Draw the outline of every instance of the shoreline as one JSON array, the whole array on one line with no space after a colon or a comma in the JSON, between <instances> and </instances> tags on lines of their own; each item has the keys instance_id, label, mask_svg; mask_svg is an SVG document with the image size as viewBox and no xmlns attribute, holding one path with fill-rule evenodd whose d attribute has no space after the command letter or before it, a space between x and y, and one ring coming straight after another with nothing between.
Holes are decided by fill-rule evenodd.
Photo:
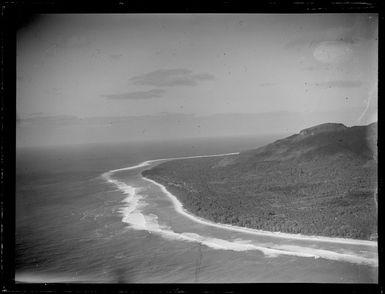
<instances>
[{"instance_id":1,"label":"shoreline","mask_svg":"<svg viewBox=\"0 0 385 294\"><path fill-rule=\"evenodd\" d=\"M162 192L166 194L172 200L175 210L179 213L192 220L201 224L228 230L251 234L256 235L282 238L309 241L336 243L355 245L360 245L377 247L376 241L354 239L340 238L336 237L316 236L310 235L310 236L298 234L294 234L279 232L275 232L259 230L250 228L231 225L230 224L216 223L211 221L194 215L186 210L183 205L176 196L169 192L165 186L151 179L142 176L143 179L154 184L161 188Z\"/></svg>"},{"instance_id":2,"label":"shoreline","mask_svg":"<svg viewBox=\"0 0 385 294\"><path fill-rule=\"evenodd\" d=\"M377 241L354 239L335 237L331 237L311 235L293 234L281 232L274 232L254 229L245 227L230 225L231 224L216 223L206 219L196 216L185 209L177 197L167 190L165 186L151 179L144 177L141 172L141 178L161 188L161 190L166 196L170 198L176 211L186 217L193 221L201 224L219 228L227 230L262 236L276 237L281 238L298 240L322 242L335 243L366 246L377 247ZM145 161L133 166L113 170L106 172L109 174L121 171L135 169L148 166L151 164L156 162L167 161L182 159L186 159L210 157L216 157L234 155L240 154L238 151L233 153L192 156L168 158L157 159Z\"/></svg>"}]
</instances>

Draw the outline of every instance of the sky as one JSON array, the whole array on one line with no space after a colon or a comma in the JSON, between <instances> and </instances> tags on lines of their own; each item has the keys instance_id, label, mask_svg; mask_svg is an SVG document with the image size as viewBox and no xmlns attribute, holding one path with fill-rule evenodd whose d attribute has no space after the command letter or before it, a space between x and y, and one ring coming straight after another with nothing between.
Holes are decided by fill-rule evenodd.
<instances>
[{"instance_id":1,"label":"sky","mask_svg":"<svg viewBox=\"0 0 385 294\"><path fill-rule=\"evenodd\" d=\"M49 14L37 16L33 22L19 30L17 37L17 146L30 146L163 139L247 135L259 135L277 133L296 133L306 127L325 122L340 122L348 126L369 124L377 119L378 16L373 14L153 14Z\"/></svg>"}]
</instances>

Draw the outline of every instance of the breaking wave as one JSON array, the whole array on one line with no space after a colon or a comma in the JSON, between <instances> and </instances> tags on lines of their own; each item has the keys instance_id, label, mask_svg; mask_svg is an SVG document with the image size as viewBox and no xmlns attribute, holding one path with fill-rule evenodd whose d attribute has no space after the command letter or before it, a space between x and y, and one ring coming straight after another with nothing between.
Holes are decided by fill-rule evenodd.
<instances>
[{"instance_id":1,"label":"breaking wave","mask_svg":"<svg viewBox=\"0 0 385 294\"><path fill-rule=\"evenodd\" d=\"M135 169L147 166L154 162L175 159L181 159L216 156L222 156L227 154L220 154L218 155L195 156L153 160L146 161L134 166L108 171L102 175L108 182L115 185L121 192L128 196L123 200L124 206L119 210L123 217L122 222L129 224L130 228L137 230L144 230L162 237L169 240L174 240L199 243L213 249L221 250L244 251L256 250L263 253L267 257L275 257L283 255L303 257L322 258L331 260L370 265L371 266L378 266L378 259L371 256L360 256L348 250L340 250L340 252L294 245L281 245L269 243L256 243L250 240L239 239L235 239L231 241L197 234L191 232L177 233L169 226L159 223L157 214L144 214L143 209L147 204L145 201L145 195L140 194L141 188L134 187L111 177L116 172ZM222 224L218 224L210 222L192 215L184 210L182 204L162 185L150 179L144 178L146 180L160 187L163 193L170 197L173 202L176 211L195 221L203 224L217 227L222 229L238 231L263 235L263 231L259 232L251 229ZM335 239L333 238L321 238L314 241L325 241ZM356 243L359 245L366 245L373 246L372 242L366 244L363 239L363 243ZM287 234L276 235L270 232L273 236L285 238ZM305 236L299 236L303 239L310 239ZM231 155L236 153L230 153Z\"/></svg>"}]
</instances>

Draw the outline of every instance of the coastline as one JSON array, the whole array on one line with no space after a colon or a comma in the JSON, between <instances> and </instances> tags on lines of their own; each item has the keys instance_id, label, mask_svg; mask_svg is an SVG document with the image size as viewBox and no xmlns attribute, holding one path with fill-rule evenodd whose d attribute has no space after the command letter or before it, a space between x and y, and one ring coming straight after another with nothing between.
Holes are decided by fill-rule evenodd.
<instances>
[{"instance_id":1,"label":"coastline","mask_svg":"<svg viewBox=\"0 0 385 294\"><path fill-rule=\"evenodd\" d=\"M184 159L200 158L209 157L216 157L233 155L237 155L240 153L238 152L234 152L232 153L217 154L209 155L201 155L195 156L179 157L167 158L148 160L140 163L136 165L118 169L111 170L103 174L102 176L109 174L110 174L121 171L136 169L138 168L147 166L154 162L165 161L175 160Z\"/></svg>"},{"instance_id":2,"label":"coastline","mask_svg":"<svg viewBox=\"0 0 385 294\"><path fill-rule=\"evenodd\" d=\"M206 219L196 216L185 209L177 197L167 190L165 186L151 179L142 176L143 179L161 188L162 192L170 198L176 211L193 221L202 224L223 229L245 233L256 235L276 237L288 239L323 242L368 246L377 247L377 241L364 240L322 236L310 235L294 234L279 232L275 232L260 230L238 226L220 223L216 223ZM195 156L171 158L149 160L135 166L112 171L116 171L133 169L150 165L152 163L160 161L168 161L180 159L200 158L207 157L223 156L239 154L240 153L229 153L225 154L205 155L199 156Z\"/></svg>"}]
</instances>

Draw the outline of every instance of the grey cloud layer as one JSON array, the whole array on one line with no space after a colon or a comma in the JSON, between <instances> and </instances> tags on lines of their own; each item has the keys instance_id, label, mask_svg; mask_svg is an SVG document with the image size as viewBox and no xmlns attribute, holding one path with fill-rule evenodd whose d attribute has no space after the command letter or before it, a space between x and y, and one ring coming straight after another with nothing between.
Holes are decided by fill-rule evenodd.
<instances>
[{"instance_id":1,"label":"grey cloud layer","mask_svg":"<svg viewBox=\"0 0 385 294\"><path fill-rule=\"evenodd\" d=\"M165 92L165 90L159 89L151 89L153 90L145 91L141 91L129 92L117 94L103 95L105 97L109 99L124 100L134 100L149 99L162 97L162 96Z\"/></svg>"},{"instance_id":2,"label":"grey cloud layer","mask_svg":"<svg viewBox=\"0 0 385 294\"><path fill-rule=\"evenodd\" d=\"M197 85L201 81L214 80L214 76L210 74L206 73L198 74L193 74L191 70L185 69L161 69L146 74L133 77L130 79L133 84L138 85L148 85L160 87L185 86L193 86Z\"/></svg>"},{"instance_id":3,"label":"grey cloud layer","mask_svg":"<svg viewBox=\"0 0 385 294\"><path fill-rule=\"evenodd\" d=\"M210 74L206 73L197 74L193 74L191 70L185 69L161 69L142 75L134 77L130 79L133 84L138 85L142 85L162 87L183 86L193 86L197 85L199 81L214 80L214 76ZM160 89L153 89L146 91L137 91L114 94L102 95L108 99L121 100L136 100L158 98L163 96L166 90Z\"/></svg>"}]
</instances>

